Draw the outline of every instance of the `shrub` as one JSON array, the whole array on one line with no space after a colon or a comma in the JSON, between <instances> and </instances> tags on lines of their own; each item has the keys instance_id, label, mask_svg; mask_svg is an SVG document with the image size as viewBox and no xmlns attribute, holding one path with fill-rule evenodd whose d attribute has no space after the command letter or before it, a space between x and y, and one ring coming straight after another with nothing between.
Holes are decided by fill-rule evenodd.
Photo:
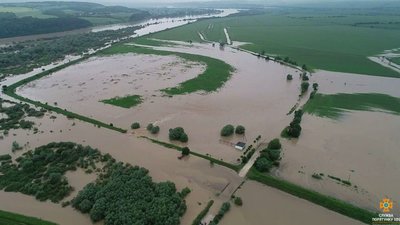
<instances>
[{"instance_id":1,"label":"shrub","mask_svg":"<svg viewBox=\"0 0 400 225\"><path fill-rule=\"evenodd\" d=\"M313 85L312 86L315 91L318 90L318 85L319 87L318 83L313 83Z\"/></svg>"},{"instance_id":2,"label":"shrub","mask_svg":"<svg viewBox=\"0 0 400 225\"><path fill-rule=\"evenodd\" d=\"M303 74L302 79L304 81L308 81L309 79L310 78L306 75L308 74Z\"/></svg>"},{"instance_id":3,"label":"shrub","mask_svg":"<svg viewBox=\"0 0 400 225\"><path fill-rule=\"evenodd\" d=\"M153 127L153 124L151 123L149 123L146 128L148 131L151 131Z\"/></svg>"},{"instance_id":4,"label":"shrub","mask_svg":"<svg viewBox=\"0 0 400 225\"><path fill-rule=\"evenodd\" d=\"M131 125L131 129L136 129L140 128L140 124L137 122L136 122Z\"/></svg>"},{"instance_id":5,"label":"shrub","mask_svg":"<svg viewBox=\"0 0 400 225\"><path fill-rule=\"evenodd\" d=\"M241 125L238 125L235 130L235 133L238 134L244 134L245 132L245 127Z\"/></svg>"},{"instance_id":6,"label":"shrub","mask_svg":"<svg viewBox=\"0 0 400 225\"><path fill-rule=\"evenodd\" d=\"M224 126L221 131L220 133L222 137L223 135L224 137L229 136L233 134L235 129L234 130L234 126L230 124L229 124L225 126Z\"/></svg>"},{"instance_id":7,"label":"shrub","mask_svg":"<svg viewBox=\"0 0 400 225\"><path fill-rule=\"evenodd\" d=\"M290 74L288 74L286 78L288 81L292 80L293 78L294 77Z\"/></svg>"},{"instance_id":8,"label":"shrub","mask_svg":"<svg viewBox=\"0 0 400 225\"><path fill-rule=\"evenodd\" d=\"M274 150L278 149L281 149L281 144L279 139L278 138L274 138L276 139L271 140L268 145L268 149L276 149Z\"/></svg>"},{"instance_id":9,"label":"shrub","mask_svg":"<svg viewBox=\"0 0 400 225\"><path fill-rule=\"evenodd\" d=\"M234 204L238 206L242 206L243 204L242 199L239 197L235 197L234 202Z\"/></svg>"}]
</instances>

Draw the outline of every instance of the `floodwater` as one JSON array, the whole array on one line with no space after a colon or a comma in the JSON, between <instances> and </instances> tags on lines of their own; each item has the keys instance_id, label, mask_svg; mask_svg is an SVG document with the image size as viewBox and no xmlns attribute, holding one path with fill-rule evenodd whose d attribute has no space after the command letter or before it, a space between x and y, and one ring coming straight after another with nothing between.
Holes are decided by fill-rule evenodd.
<instances>
[{"instance_id":1,"label":"floodwater","mask_svg":"<svg viewBox=\"0 0 400 225\"><path fill-rule=\"evenodd\" d=\"M236 196L240 196L243 200L243 206L239 207L232 204L231 210L226 214L219 224L224 225L253 225L268 224L291 225L317 225L324 224L357 225L364 224L319 206L311 204L307 201L288 194L253 181L248 181L236 192Z\"/></svg>"},{"instance_id":2,"label":"floodwater","mask_svg":"<svg viewBox=\"0 0 400 225\"><path fill-rule=\"evenodd\" d=\"M225 17L236 13L240 11L236 9L220 9L221 12L216 14L210 14L190 16L167 18L151 19L133 23L123 23L97 26L88 28L78 29L69 31L44 34L23 36L18 37L6 38L0 39L0 44L7 44L9 43L48 38L60 37L69 35L85 33L94 32L98 32L108 30L116 30L125 28L129 27L140 26L144 26L143 28L139 29L135 32L138 36L171 28L184 25L196 21L197 19L215 17Z\"/></svg>"},{"instance_id":3,"label":"floodwater","mask_svg":"<svg viewBox=\"0 0 400 225\"><path fill-rule=\"evenodd\" d=\"M35 135L30 131L19 130L10 132L9 136L0 142L0 154L9 153L13 140L34 148L52 141L71 141L99 148L102 152L111 154L118 160L145 167L156 181L170 180L176 183L179 189L188 186L193 190L187 198L188 210L182 220L182 224L190 224L193 218L202 210L209 199L217 200L211 211L215 213L222 202L228 200L230 195L242 180L235 172L219 166L212 166L205 160L193 157L178 161L179 153L151 143L144 139L136 138L141 133L168 142L168 128L182 126L189 135L188 145L192 150L234 163L241 153L226 143L240 141L252 142L259 134L264 142L279 136L282 129L290 123L293 115L285 115L298 101L300 81L298 71L273 62L269 62L244 52L227 48L221 50L208 44L195 44L191 46L160 47L160 49L203 55L221 59L236 68L233 76L219 91L207 94L201 93L169 97L163 96L159 89L176 86L179 82L193 77L205 69L203 64L187 62L172 56L156 56L127 54L123 55L92 58L34 82L17 91L21 95L53 104L57 102L60 107L126 128L133 122L138 121L144 127L152 121L162 128L158 135L152 136L143 128L133 133L122 134L77 121L52 113L58 117L54 120L49 119L49 115L42 119L32 118L43 132ZM303 132L299 141L284 141L282 166L275 173L279 176L299 184L371 209L377 209L379 200L383 197L390 197L398 204L399 181L395 179L399 173L399 138L398 134L399 120L397 116L376 112L354 112L337 121L304 115L302 124ZM360 224L352 220L300 199L253 182L248 182L236 193L243 198L244 204L242 208L233 207L223 220L221 224L263 224L270 220L275 224L312 224L316 221L331 221L335 224ZM400 97L399 89L400 83L396 79L319 71L311 76L311 82L319 82L321 93L356 92L378 92ZM62 211L62 218L46 213L60 210L58 205L27 200L31 207L20 207L20 201L12 200L16 197L29 199L18 194L0 192L1 204L0 208L52 220L61 224L70 224L70 216L79 221L73 224L90 224L88 218L70 209ZM139 93L146 98L141 105L128 109L102 104L100 99ZM220 142L219 131L227 123L246 126L246 135L233 137ZM313 180L311 176L314 172L332 175L352 182L357 188L340 185L326 178L320 181ZM78 187L94 179L82 173L72 175L72 183ZM289 73L293 74L295 79L288 83L285 76Z\"/></svg>"}]
</instances>

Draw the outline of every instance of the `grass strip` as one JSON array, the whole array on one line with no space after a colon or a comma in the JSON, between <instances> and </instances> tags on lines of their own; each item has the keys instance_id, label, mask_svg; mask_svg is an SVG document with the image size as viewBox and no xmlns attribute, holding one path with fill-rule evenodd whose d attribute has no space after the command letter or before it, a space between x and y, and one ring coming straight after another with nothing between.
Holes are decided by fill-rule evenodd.
<instances>
[{"instance_id":1,"label":"grass strip","mask_svg":"<svg viewBox=\"0 0 400 225\"><path fill-rule=\"evenodd\" d=\"M252 167L247 175L248 179L254 180L269 186L280 190L293 195L300 198L304 199L328 209L362 222L367 224L371 224L373 217L377 217L377 213L372 212L368 210L355 206L351 204L335 198L304 188L300 186L284 180L276 178L272 176L258 172L258 171Z\"/></svg>"},{"instance_id":2,"label":"grass strip","mask_svg":"<svg viewBox=\"0 0 400 225\"><path fill-rule=\"evenodd\" d=\"M16 94L16 89L21 86L46 76L63 69L67 67L80 62L87 59L89 57L87 56L64 64L48 70L30 77L26 78L11 85L3 89L3 93L13 98L29 103L33 105L47 109L66 116L69 118L74 118L86 122L91 123L99 127L102 127L113 130L123 133L126 133L126 130L121 128L115 127L111 124L107 124L103 122L69 111L53 106L26 98Z\"/></svg>"},{"instance_id":3,"label":"grass strip","mask_svg":"<svg viewBox=\"0 0 400 225\"><path fill-rule=\"evenodd\" d=\"M162 55L160 56L174 55L189 61L200 62L206 64L207 66L206 70L193 79L190 79L181 83L176 87L168 88L160 90L167 94L172 95L176 95L187 94L199 91L210 92L216 91L223 86L225 82L229 80L234 70L233 67L221 60L205 56L191 54L185 53L174 52L168 51L156 50L149 48L138 46L122 44L117 44L98 53L104 55L128 53L147 54Z\"/></svg>"},{"instance_id":4,"label":"grass strip","mask_svg":"<svg viewBox=\"0 0 400 225\"><path fill-rule=\"evenodd\" d=\"M207 203L207 206L198 214L194 220L193 219L192 225L198 225L200 224L202 219L206 216L214 202L215 201L211 200Z\"/></svg>"},{"instance_id":5,"label":"grass strip","mask_svg":"<svg viewBox=\"0 0 400 225\"><path fill-rule=\"evenodd\" d=\"M213 163L226 167L233 170L237 172L239 172L242 167L242 165L236 165L229 163L225 162L221 160L216 159L210 156L204 155L190 150L190 154L204 159L208 160ZM149 140L154 143L165 147L170 149L174 149L178 151L182 151L182 147L169 143L164 142L151 138L144 136L140 136L140 138L144 138Z\"/></svg>"},{"instance_id":6,"label":"grass strip","mask_svg":"<svg viewBox=\"0 0 400 225\"><path fill-rule=\"evenodd\" d=\"M0 224L15 225L56 225L56 223L45 221L37 218L31 217L26 216L14 213L4 211L0 210Z\"/></svg>"},{"instance_id":7,"label":"grass strip","mask_svg":"<svg viewBox=\"0 0 400 225\"><path fill-rule=\"evenodd\" d=\"M117 97L109 99L103 100L101 102L112 105L125 108L129 108L133 107L142 103L143 101L140 95L129 95L131 96Z\"/></svg>"},{"instance_id":8,"label":"grass strip","mask_svg":"<svg viewBox=\"0 0 400 225\"><path fill-rule=\"evenodd\" d=\"M329 95L325 94L317 94L305 104L303 110L308 113L316 115L320 117L327 117L333 119L337 119L341 117L345 112L349 110L370 111L376 111L383 110L386 112L396 115L400 115L400 98L398 98L388 95L376 93L356 93L354 94L340 93L338 94Z\"/></svg>"}]
</instances>

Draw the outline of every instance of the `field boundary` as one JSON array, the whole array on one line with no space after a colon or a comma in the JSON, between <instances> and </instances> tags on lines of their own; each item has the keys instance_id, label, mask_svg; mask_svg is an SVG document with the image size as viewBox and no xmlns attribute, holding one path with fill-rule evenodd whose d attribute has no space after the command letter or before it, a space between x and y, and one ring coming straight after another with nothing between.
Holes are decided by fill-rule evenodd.
<instances>
[{"instance_id":1,"label":"field boundary","mask_svg":"<svg viewBox=\"0 0 400 225\"><path fill-rule=\"evenodd\" d=\"M372 224L372 217L377 217L377 213L372 212L368 210L358 207L346 202L320 193L300 186L285 180L280 179L266 174L261 173L252 168L247 175L248 178L266 185L280 190L287 193L328 209L343 215L362 222L368 224Z\"/></svg>"}]
</instances>

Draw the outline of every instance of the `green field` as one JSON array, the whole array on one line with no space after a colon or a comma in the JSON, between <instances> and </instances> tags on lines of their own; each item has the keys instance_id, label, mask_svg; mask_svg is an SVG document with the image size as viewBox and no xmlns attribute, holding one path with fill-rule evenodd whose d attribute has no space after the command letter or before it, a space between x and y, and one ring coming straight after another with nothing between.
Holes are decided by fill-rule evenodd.
<instances>
[{"instance_id":1,"label":"green field","mask_svg":"<svg viewBox=\"0 0 400 225\"><path fill-rule=\"evenodd\" d=\"M46 221L36 218L13 213L0 210L0 224L3 225L57 225L54 223Z\"/></svg>"},{"instance_id":2,"label":"green field","mask_svg":"<svg viewBox=\"0 0 400 225\"><path fill-rule=\"evenodd\" d=\"M390 58L390 61L400 66L400 57L395 57L397 58Z\"/></svg>"},{"instance_id":3,"label":"green field","mask_svg":"<svg viewBox=\"0 0 400 225\"><path fill-rule=\"evenodd\" d=\"M201 42L198 32L203 33L206 38L213 41L224 41L223 28L227 28L233 42L238 41L252 43L242 46L245 49L260 53L264 51L268 54L277 55L284 57L288 57L301 65L305 64L312 68L334 71L392 77L400 77L399 73L371 61L367 57L381 53L385 50L400 47L398 40L400 36L400 26L387 27L367 25L372 20L367 12L348 11L348 13L333 9L329 11L309 10L295 9L297 10L281 9L276 11L270 10L264 14L221 18L204 20L184 26L150 35L152 38L187 41L191 40ZM375 15L373 19L379 21L383 24L400 21L397 16ZM357 15L363 13L367 14L364 16Z\"/></svg>"},{"instance_id":4,"label":"green field","mask_svg":"<svg viewBox=\"0 0 400 225\"><path fill-rule=\"evenodd\" d=\"M333 119L337 119L341 117L344 113L350 110L371 111L382 111L397 115L400 115L400 98L393 97L388 95L375 93L366 93L350 94L340 93L338 94L330 95L320 94L316 94L314 98L309 100L304 106L304 111L310 114L313 114L321 117L325 117Z\"/></svg>"},{"instance_id":5,"label":"green field","mask_svg":"<svg viewBox=\"0 0 400 225\"><path fill-rule=\"evenodd\" d=\"M137 95L129 95L131 96L117 97L110 99L102 100L101 102L125 108L130 108L140 104L144 100L142 100L141 96Z\"/></svg>"},{"instance_id":6,"label":"green field","mask_svg":"<svg viewBox=\"0 0 400 225\"><path fill-rule=\"evenodd\" d=\"M131 45L122 45L120 44L104 50L99 54L113 54L134 53L143 54L168 55L175 55L189 61L200 62L206 64L207 66L206 70L201 74L194 78L186 81L182 83L175 87L164 89L162 91L170 95L178 95L191 93L200 91L211 92L215 91L222 87L226 81L230 78L233 69L231 66L220 60L204 56L182 53L156 50L149 48L140 47Z\"/></svg>"},{"instance_id":7,"label":"green field","mask_svg":"<svg viewBox=\"0 0 400 225\"><path fill-rule=\"evenodd\" d=\"M43 14L40 10L32 8L26 7L14 7L0 6L0 13L3 12L9 12L13 13L18 17L27 17L29 16L37 18L51 18L55 17L55 16Z\"/></svg>"}]
</instances>

